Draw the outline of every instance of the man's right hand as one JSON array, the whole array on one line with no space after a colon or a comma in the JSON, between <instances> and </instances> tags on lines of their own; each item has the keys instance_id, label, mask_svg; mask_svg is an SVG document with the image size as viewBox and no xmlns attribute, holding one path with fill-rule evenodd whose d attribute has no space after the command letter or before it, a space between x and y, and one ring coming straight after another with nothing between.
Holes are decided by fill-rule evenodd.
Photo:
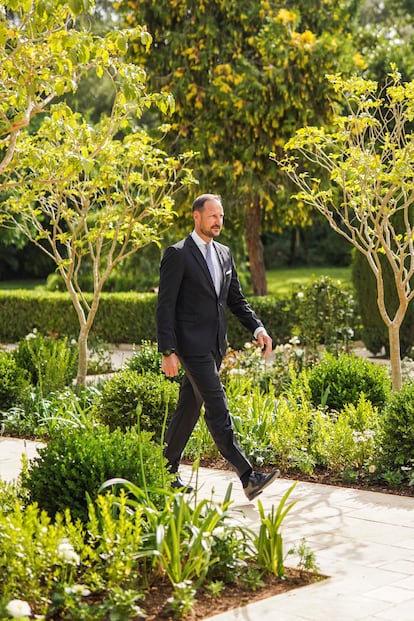
<instances>
[{"instance_id":1,"label":"man's right hand","mask_svg":"<svg viewBox=\"0 0 414 621\"><path fill-rule=\"evenodd\" d=\"M162 370L167 377L174 377L178 375L179 369L179 359L175 353L171 353L171 354L167 356L163 355L162 358Z\"/></svg>"}]
</instances>

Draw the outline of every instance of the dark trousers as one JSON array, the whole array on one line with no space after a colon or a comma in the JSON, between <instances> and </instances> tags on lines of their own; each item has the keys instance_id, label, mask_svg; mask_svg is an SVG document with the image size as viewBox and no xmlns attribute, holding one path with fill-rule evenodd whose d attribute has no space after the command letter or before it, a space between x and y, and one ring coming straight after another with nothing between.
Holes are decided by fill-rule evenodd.
<instances>
[{"instance_id":1,"label":"dark trousers","mask_svg":"<svg viewBox=\"0 0 414 621\"><path fill-rule=\"evenodd\" d=\"M185 374L181 386L177 406L166 431L165 438L166 446L164 454L168 461L171 472L177 472L183 451L199 418L202 404L204 403L206 424L221 454L233 467L240 477L253 469L251 465L239 446L234 434L226 397L218 372L221 364L221 357L212 353L203 356L180 358Z\"/></svg>"}]
</instances>

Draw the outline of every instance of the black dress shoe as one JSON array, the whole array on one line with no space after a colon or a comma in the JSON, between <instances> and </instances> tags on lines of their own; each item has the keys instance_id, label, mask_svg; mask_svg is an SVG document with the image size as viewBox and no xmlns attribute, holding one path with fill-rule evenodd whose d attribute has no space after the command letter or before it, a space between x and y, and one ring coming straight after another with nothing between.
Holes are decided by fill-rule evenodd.
<instances>
[{"instance_id":1,"label":"black dress shoe","mask_svg":"<svg viewBox=\"0 0 414 621\"><path fill-rule=\"evenodd\" d=\"M186 493L191 493L195 490L194 489L193 487L189 485L185 485L180 476L178 474L176 478L171 484L171 488L178 490L182 490Z\"/></svg>"},{"instance_id":2,"label":"black dress shoe","mask_svg":"<svg viewBox=\"0 0 414 621\"><path fill-rule=\"evenodd\" d=\"M252 500L262 493L263 489L272 483L274 479L280 476L280 471L277 469L272 472L268 474L264 474L253 472L249 477L248 482L244 489L245 494L250 501Z\"/></svg>"}]
</instances>

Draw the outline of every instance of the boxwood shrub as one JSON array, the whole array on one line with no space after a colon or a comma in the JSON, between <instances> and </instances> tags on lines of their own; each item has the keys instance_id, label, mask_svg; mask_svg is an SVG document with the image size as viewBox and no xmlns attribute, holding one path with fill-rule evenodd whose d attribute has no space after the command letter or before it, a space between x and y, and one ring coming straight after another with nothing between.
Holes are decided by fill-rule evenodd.
<instances>
[{"instance_id":1,"label":"boxwood shrub","mask_svg":"<svg viewBox=\"0 0 414 621\"><path fill-rule=\"evenodd\" d=\"M376 407L383 408L390 393L390 378L386 368L372 363L368 360L351 354L341 354L336 357L332 354L326 352L321 361L307 372L312 403L316 406L322 403L331 409L339 411L347 404L357 405L362 394Z\"/></svg>"},{"instance_id":2,"label":"boxwood shrub","mask_svg":"<svg viewBox=\"0 0 414 621\"><path fill-rule=\"evenodd\" d=\"M122 477L143 488L160 488L170 475L166 473L161 447L152 441L151 436L148 432L139 433L135 428L125 432L118 429L112 432L105 425L74 430L65 430L50 439L45 447L38 449L39 456L30 462L28 469L22 473L22 490L29 502L36 502L52 517L69 507L74 519L80 518L85 524L88 516L86 493L94 500L101 485L112 477ZM152 501L160 503L162 495L149 491Z\"/></svg>"},{"instance_id":3,"label":"boxwood shrub","mask_svg":"<svg viewBox=\"0 0 414 621\"><path fill-rule=\"evenodd\" d=\"M414 382L406 382L399 392L394 393L387 403L384 413L383 424L383 432L382 445L385 463L388 467L398 469L402 467L414 469Z\"/></svg>"},{"instance_id":4,"label":"boxwood shrub","mask_svg":"<svg viewBox=\"0 0 414 621\"><path fill-rule=\"evenodd\" d=\"M1 410L6 410L21 403L24 399L25 390L30 386L30 380L28 372L18 366L12 352L4 351L0 353L0 421L1 419Z\"/></svg>"},{"instance_id":5,"label":"boxwood shrub","mask_svg":"<svg viewBox=\"0 0 414 621\"><path fill-rule=\"evenodd\" d=\"M177 403L179 387L177 382L165 378L160 372L156 373L150 371L142 373L126 368L115 374L105 384L95 406L95 417L112 430L116 429L127 430L139 423L140 428L152 432L157 442L161 439L163 423L166 415L168 420Z\"/></svg>"}]
</instances>

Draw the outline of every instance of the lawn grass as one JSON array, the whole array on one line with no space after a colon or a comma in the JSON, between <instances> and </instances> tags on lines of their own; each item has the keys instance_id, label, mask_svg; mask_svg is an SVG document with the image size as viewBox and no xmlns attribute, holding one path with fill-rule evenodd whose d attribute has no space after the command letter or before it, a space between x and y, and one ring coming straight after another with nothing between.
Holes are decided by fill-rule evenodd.
<instances>
[{"instance_id":1,"label":"lawn grass","mask_svg":"<svg viewBox=\"0 0 414 621\"><path fill-rule=\"evenodd\" d=\"M290 294L295 287L302 285L307 285L315 278L323 276L327 276L335 280L339 280L346 286L352 286L351 275L351 267L325 267L320 266L316 267L284 268L268 270L266 273L267 277L268 295L283 295Z\"/></svg>"},{"instance_id":2,"label":"lawn grass","mask_svg":"<svg viewBox=\"0 0 414 621\"><path fill-rule=\"evenodd\" d=\"M24 289L28 290L43 289L45 288L45 280L36 279L32 280L24 279L26 280L4 280L0 281L0 290L9 290Z\"/></svg>"},{"instance_id":3,"label":"lawn grass","mask_svg":"<svg viewBox=\"0 0 414 621\"><path fill-rule=\"evenodd\" d=\"M351 267L318 267L301 267L273 269L266 272L269 295L283 295L290 294L293 288L299 285L307 285L315 278L325 275L335 280L340 280L345 285L352 286L351 279ZM39 289L44 289L45 285L45 280L14 280L6 281L0 281L0 290L5 290L26 289L30 290Z\"/></svg>"}]
</instances>

